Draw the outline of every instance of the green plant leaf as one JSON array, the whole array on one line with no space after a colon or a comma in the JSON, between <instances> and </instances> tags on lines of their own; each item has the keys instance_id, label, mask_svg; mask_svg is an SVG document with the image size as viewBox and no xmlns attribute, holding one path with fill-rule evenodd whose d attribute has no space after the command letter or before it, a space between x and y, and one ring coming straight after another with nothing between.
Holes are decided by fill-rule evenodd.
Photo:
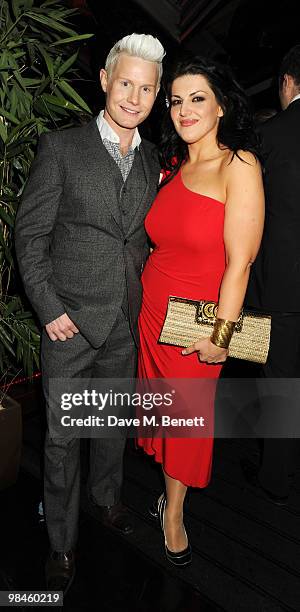
<instances>
[{"instance_id":1,"label":"green plant leaf","mask_svg":"<svg viewBox=\"0 0 300 612\"><path fill-rule=\"evenodd\" d=\"M91 114L91 110L85 102L81 97L71 86L68 82L61 80L57 81L57 85L62 91L64 93L76 102L76 104L88 113Z\"/></svg>"},{"instance_id":2,"label":"green plant leaf","mask_svg":"<svg viewBox=\"0 0 300 612\"><path fill-rule=\"evenodd\" d=\"M13 227L14 223L14 219L5 211L3 207L0 207L0 219L5 222L5 223L11 227Z\"/></svg>"},{"instance_id":3,"label":"green plant leaf","mask_svg":"<svg viewBox=\"0 0 300 612\"><path fill-rule=\"evenodd\" d=\"M48 76L45 78L44 79L44 74L40 85L40 86L36 91L34 95L35 98L38 98L45 89L50 85L51 81L50 76Z\"/></svg>"},{"instance_id":4,"label":"green plant leaf","mask_svg":"<svg viewBox=\"0 0 300 612\"><path fill-rule=\"evenodd\" d=\"M41 8L47 8L52 5L55 4L57 5L57 0L44 0L46 1L41 4Z\"/></svg>"},{"instance_id":5,"label":"green plant leaf","mask_svg":"<svg viewBox=\"0 0 300 612\"><path fill-rule=\"evenodd\" d=\"M31 139L24 139L14 142L7 147L7 153L6 155L7 159L11 159L11 158L19 156L24 150L25 149L27 144L32 142Z\"/></svg>"},{"instance_id":6,"label":"green plant leaf","mask_svg":"<svg viewBox=\"0 0 300 612\"><path fill-rule=\"evenodd\" d=\"M0 117L1 115L10 121L15 124L19 124L19 123L18 119L14 115L7 111L2 107L0 107Z\"/></svg>"},{"instance_id":7,"label":"green plant leaf","mask_svg":"<svg viewBox=\"0 0 300 612\"><path fill-rule=\"evenodd\" d=\"M51 58L43 46L39 46L39 50L45 61L51 81L53 81L54 77L54 70L53 63Z\"/></svg>"},{"instance_id":8,"label":"green plant leaf","mask_svg":"<svg viewBox=\"0 0 300 612\"><path fill-rule=\"evenodd\" d=\"M13 115L15 115L17 111L18 103L18 98L16 92L16 90L13 86L10 91L10 110Z\"/></svg>"},{"instance_id":9,"label":"green plant leaf","mask_svg":"<svg viewBox=\"0 0 300 612\"><path fill-rule=\"evenodd\" d=\"M43 0L45 1L41 2L39 7L42 11L43 10L50 7L52 4L57 5L57 0Z\"/></svg>"},{"instance_id":10,"label":"green plant leaf","mask_svg":"<svg viewBox=\"0 0 300 612\"><path fill-rule=\"evenodd\" d=\"M28 87L35 87L39 86L40 82L40 79L36 78L31 78L23 77L23 83L27 90Z\"/></svg>"},{"instance_id":11,"label":"green plant leaf","mask_svg":"<svg viewBox=\"0 0 300 612\"><path fill-rule=\"evenodd\" d=\"M59 97L53 95L43 94L42 99L47 103L56 107L61 108L78 111L80 108L67 100L63 98L57 98Z\"/></svg>"},{"instance_id":12,"label":"green plant leaf","mask_svg":"<svg viewBox=\"0 0 300 612\"><path fill-rule=\"evenodd\" d=\"M67 33L71 35L72 36L75 34L74 31L61 23L44 15L40 14L36 12L28 12L27 17L34 20L43 25L46 26L51 29Z\"/></svg>"},{"instance_id":13,"label":"green plant leaf","mask_svg":"<svg viewBox=\"0 0 300 612\"><path fill-rule=\"evenodd\" d=\"M17 138L21 138L25 133L28 137L28 135L33 134L32 139L33 141L34 137L36 128L37 121L33 117L22 122L20 122L17 126L10 130L8 137L8 143L14 142L13 141Z\"/></svg>"},{"instance_id":14,"label":"green plant leaf","mask_svg":"<svg viewBox=\"0 0 300 612\"><path fill-rule=\"evenodd\" d=\"M88 39L94 36L94 34L84 34L82 35L75 35L68 38L62 39L57 41L53 43L51 43L50 47L67 44L79 41Z\"/></svg>"},{"instance_id":15,"label":"green plant leaf","mask_svg":"<svg viewBox=\"0 0 300 612\"><path fill-rule=\"evenodd\" d=\"M12 297L10 301L6 304L6 315L10 315L11 313L16 311L21 306L20 301L18 298L14 297Z\"/></svg>"},{"instance_id":16,"label":"green plant leaf","mask_svg":"<svg viewBox=\"0 0 300 612\"><path fill-rule=\"evenodd\" d=\"M1 53L0 56L0 66L1 70L4 66L5 68L9 67L8 61L7 56L8 58L8 53L7 49L4 48Z\"/></svg>"},{"instance_id":17,"label":"green plant leaf","mask_svg":"<svg viewBox=\"0 0 300 612\"><path fill-rule=\"evenodd\" d=\"M11 346L10 339L8 341L4 333L3 326L2 328L0 324L0 337L1 341L8 352L15 357L15 353ZM1 324L1 320L0 318L0 322Z\"/></svg>"},{"instance_id":18,"label":"green plant leaf","mask_svg":"<svg viewBox=\"0 0 300 612\"><path fill-rule=\"evenodd\" d=\"M7 137L7 128L2 122L0 118L0 136L4 143L6 143Z\"/></svg>"},{"instance_id":19,"label":"green plant leaf","mask_svg":"<svg viewBox=\"0 0 300 612\"><path fill-rule=\"evenodd\" d=\"M78 56L78 51L75 53L62 64L57 70L57 75L61 76L70 69L70 68L75 62Z\"/></svg>"},{"instance_id":20,"label":"green plant leaf","mask_svg":"<svg viewBox=\"0 0 300 612\"><path fill-rule=\"evenodd\" d=\"M26 87L23 81L23 78L19 71L20 70L14 70L13 75L16 80L25 94L26 96L27 91Z\"/></svg>"},{"instance_id":21,"label":"green plant leaf","mask_svg":"<svg viewBox=\"0 0 300 612\"><path fill-rule=\"evenodd\" d=\"M21 10L21 8L19 0L11 0L11 2L13 13L16 19L19 17Z\"/></svg>"}]
</instances>

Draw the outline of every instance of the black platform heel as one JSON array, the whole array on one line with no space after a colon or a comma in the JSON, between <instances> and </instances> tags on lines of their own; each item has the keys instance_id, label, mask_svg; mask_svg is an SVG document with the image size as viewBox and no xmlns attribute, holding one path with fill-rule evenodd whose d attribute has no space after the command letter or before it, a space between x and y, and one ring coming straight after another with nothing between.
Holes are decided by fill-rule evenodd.
<instances>
[{"instance_id":1,"label":"black platform heel","mask_svg":"<svg viewBox=\"0 0 300 612\"><path fill-rule=\"evenodd\" d=\"M165 551L167 560L174 565L178 567L185 567L191 564L192 558L192 551L189 542L187 546L184 550L175 552L169 550L166 539L164 529L164 516L166 503L166 499L163 493L158 500L157 505L157 511L160 522L161 527L165 540ZM185 528L183 524L184 531L186 536Z\"/></svg>"}]
</instances>

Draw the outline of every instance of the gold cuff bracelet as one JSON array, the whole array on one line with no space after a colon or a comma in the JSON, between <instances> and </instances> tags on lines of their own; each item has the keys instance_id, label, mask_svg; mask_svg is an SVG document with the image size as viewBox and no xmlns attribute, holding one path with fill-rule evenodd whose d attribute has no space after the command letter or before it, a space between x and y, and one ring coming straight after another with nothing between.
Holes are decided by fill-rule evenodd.
<instances>
[{"instance_id":1,"label":"gold cuff bracelet","mask_svg":"<svg viewBox=\"0 0 300 612\"><path fill-rule=\"evenodd\" d=\"M221 348L228 348L230 343L231 338L235 329L235 322L228 320L217 318L215 322L212 334L210 338L211 342L217 346Z\"/></svg>"}]
</instances>

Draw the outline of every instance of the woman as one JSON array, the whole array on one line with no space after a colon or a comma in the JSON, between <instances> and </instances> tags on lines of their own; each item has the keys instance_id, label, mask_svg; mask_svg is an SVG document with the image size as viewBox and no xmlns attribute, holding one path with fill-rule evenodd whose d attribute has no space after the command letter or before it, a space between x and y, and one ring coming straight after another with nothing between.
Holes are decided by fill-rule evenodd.
<instances>
[{"instance_id":1,"label":"woman","mask_svg":"<svg viewBox=\"0 0 300 612\"><path fill-rule=\"evenodd\" d=\"M228 68L199 57L181 59L171 72L167 93L170 106L164 127L162 150L162 164L166 172L158 195L146 219L146 229L154 246L142 276L143 288L143 302L139 321L141 344L139 359L139 378L217 378L228 353L228 345L243 304L251 264L255 259L261 240L264 217L264 200L261 170L257 155L257 142L245 96ZM167 559L177 565L187 565L191 560L191 551L183 524L183 504L188 486L206 487L210 479L213 441L209 438L195 439L162 439L154 438L138 438L138 443L149 454L162 464L167 492L159 497L157 508L164 533ZM202 338L186 350L157 343L166 312L169 295L218 301L218 316L211 337Z\"/></svg>"}]
</instances>

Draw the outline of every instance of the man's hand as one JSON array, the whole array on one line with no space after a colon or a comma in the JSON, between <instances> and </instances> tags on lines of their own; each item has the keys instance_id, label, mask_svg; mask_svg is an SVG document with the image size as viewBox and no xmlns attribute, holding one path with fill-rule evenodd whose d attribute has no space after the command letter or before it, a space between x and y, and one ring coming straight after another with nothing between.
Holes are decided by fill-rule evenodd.
<instances>
[{"instance_id":1,"label":"man's hand","mask_svg":"<svg viewBox=\"0 0 300 612\"><path fill-rule=\"evenodd\" d=\"M205 362L211 364L216 363L220 363L225 362L228 354L228 349L221 348L215 345L211 342L210 338L202 338L191 346L183 350L182 353L184 355L188 355L194 352L198 352L198 358L200 362Z\"/></svg>"},{"instance_id":2,"label":"man's hand","mask_svg":"<svg viewBox=\"0 0 300 612\"><path fill-rule=\"evenodd\" d=\"M53 341L59 340L62 341L73 338L74 334L76 334L80 331L78 329L65 312L64 314L59 317L45 326L45 328L50 339Z\"/></svg>"}]
</instances>

